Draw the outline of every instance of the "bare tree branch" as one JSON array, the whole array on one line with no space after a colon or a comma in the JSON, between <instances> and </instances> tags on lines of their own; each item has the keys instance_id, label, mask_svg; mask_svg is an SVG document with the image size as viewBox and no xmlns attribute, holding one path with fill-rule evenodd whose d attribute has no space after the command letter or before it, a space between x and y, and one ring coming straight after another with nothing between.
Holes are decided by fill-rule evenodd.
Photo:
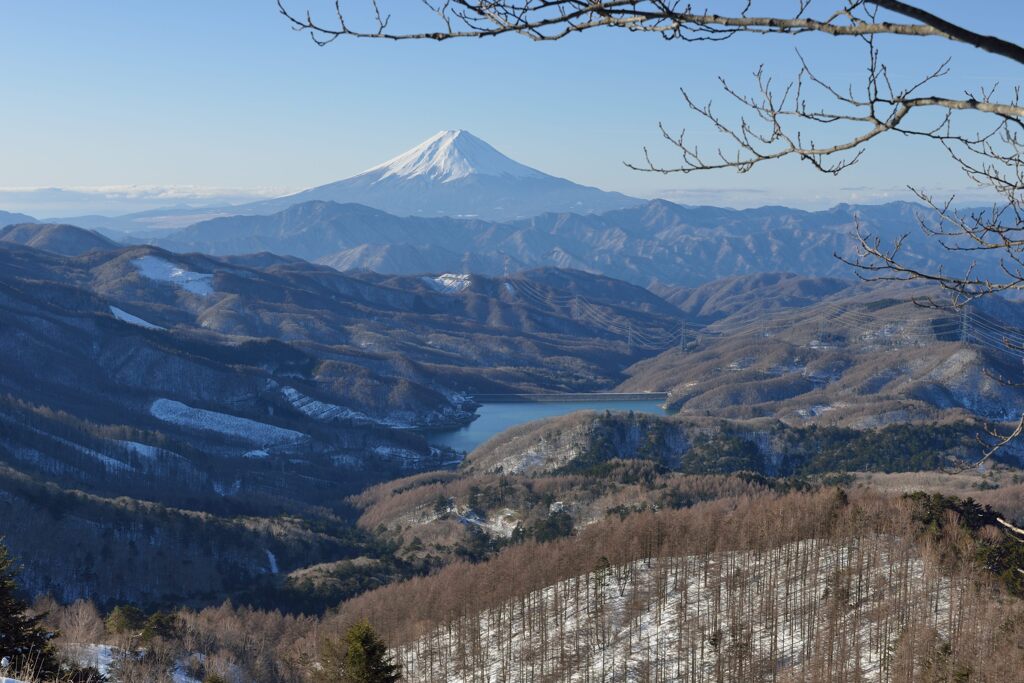
<instances>
[{"instance_id":1,"label":"bare tree branch","mask_svg":"<svg viewBox=\"0 0 1024 683\"><path fill-rule=\"evenodd\" d=\"M390 13L383 10L384 0L362 0L364 23L356 26L347 10L359 1L333 3L335 17L330 26L288 9L289 0L277 0L279 9L296 30L306 32L321 46L343 37L395 40L443 40L519 34L535 41L555 41L573 34L600 28L617 28L687 42L716 42L742 34L799 36L813 34L855 38L867 46L864 82L837 86L814 69L799 52L800 69L791 81L779 83L761 66L754 73L754 87L748 93L720 78L722 91L734 110L742 111L737 120L726 116L709 101L700 101L685 89L680 92L689 110L718 134L722 145L702 150L685 129L673 135L663 123L658 128L677 156L675 163L658 164L644 147L643 163L627 164L632 169L661 174L730 169L743 173L762 163L792 157L807 162L822 173L839 174L859 161L866 148L883 135L898 135L940 143L970 181L995 193L1001 199L988 210L957 210L952 196L941 203L923 191L910 188L929 211L917 218L922 233L951 252L988 258L984 268L973 261L959 273L940 267L928 271L906 255L907 234L888 245L857 227L854 237L858 248L856 257L838 256L866 280L927 280L947 290L957 307L987 295L1024 290L1024 111L1018 87L1004 97L994 84L977 92L942 94L939 81L950 72L948 59L906 86L897 86L875 45L876 36L930 37L971 46L1024 66L1024 47L1014 42L975 31L903 0L825 0L812 4L812 0L708 0L714 9L697 9L681 0L419 0L393 0L404 18L423 10L438 23L435 30L393 30ZM980 462L1024 433L1024 418L1010 434L989 433L996 440ZM822 5L831 5L831 13L819 12ZM995 268L990 255L998 256Z\"/></svg>"},{"instance_id":2,"label":"bare tree branch","mask_svg":"<svg viewBox=\"0 0 1024 683\"><path fill-rule=\"evenodd\" d=\"M335 1L336 26L330 26L314 21L309 13L298 14L285 7L285 0L277 0L280 12L299 30L309 31L320 45L343 36L398 40L476 38L515 33L540 41L558 40L570 34L602 27L618 27L630 30L658 33L669 39L704 40L713 35L725 37L741 32L792 34L814 32L837 36L891 35L941 38L964 43L1024 64L1024 48L1010 41L972 31L918 7L895 0L846 0L840 9L823 18L804 16L812 3L808 0L799 0L793 13L767 16L750 16L749 10L753 2L748 2L737 14L723 14L707 11L694 11L693 6L674 0L420 0L441 22L441 30L414 32L388 31L390 15L381 12L379 0L367 0L376 19L373 26L353 29L341 8L340 0ZM866 6L883 9L917 22L903 23L858 18L855 13ZM766 3L776 11L778 3Z\"/></svg>"}]
</instances>

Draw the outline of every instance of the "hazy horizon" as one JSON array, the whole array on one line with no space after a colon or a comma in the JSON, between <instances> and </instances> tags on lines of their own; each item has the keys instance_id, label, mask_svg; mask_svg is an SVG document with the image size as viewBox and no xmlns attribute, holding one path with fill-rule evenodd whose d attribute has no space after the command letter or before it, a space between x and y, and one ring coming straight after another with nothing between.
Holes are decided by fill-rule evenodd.
<instances>
[{"instance_id":1,"label":"hazy horizon","mask_svg":"<svg viewBox=\"0 0 1024 683\"><path fill-rule=\"evenodd\" d=\"M47 217L126 213L178 204L207 205L278 196L352 176L410 148L443 128L466 128L518 162L579 183L643 198L662 197L682 203L740 207L776 204L813 209L845 202L875 203L910 197L907 184L973 201L986 198L966 184L958 168L937 148L920 141L892 138L839 177L826 176L794 160L745 173L720 172L669 176L631 171L622 162L641 160L646 145L658 161L671 166L674 150L660 138L658 123L715 141L686 108L678 92L683 85L700 101L713 100L725 115L736 114L715 83L717 73L745 87L761 61L783 74L794 72L797 59L792 49L770 51L772 38L739 35L725 47L658 41L615 31L597 32L542 46L514 36L488 41L386 45L372 41L344 41L321 49L291 28L272 3L202 3L190 1L167 6L129 6L111 2L66 5L59 13L39 3L12 6L0 31L0 59L7 67L7 87L23 104L6 110L5 164L0 170L0 209ZM1009 78L1000 58L950 44L952 73L943 81L955 91ZM863 46L809 35L801 48L830 77L858 81L847 65L862 56ZM880 40L883 55L899 58L902 70L892 77L906 82L935 67L928 51L899 40ZM998 7L965 7L946 1L935 5L980 31L1002 29ZM305 5L329 20L332 4L312 0ZM45 41L23 26L45 26ZM712 60L716 68L688 68Z\"/></svg>"}]
</instances>

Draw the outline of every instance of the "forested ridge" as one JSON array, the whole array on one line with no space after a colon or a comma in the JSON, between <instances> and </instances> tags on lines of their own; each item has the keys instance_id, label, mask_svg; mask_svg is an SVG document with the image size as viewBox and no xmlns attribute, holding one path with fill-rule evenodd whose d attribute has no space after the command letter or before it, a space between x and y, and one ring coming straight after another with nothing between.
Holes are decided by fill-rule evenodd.
<instances>
[{"instance_id":1,"label":"forested ridge","mask_svg":"<svg viewBox=\"0 0 1024 683\"><path fill-rule=\"evenodd\" d=\"M104 623L90 604L37 603L47 622L62 629L57 649L65 653L82 636L123 648L134 642L136 628L144 631L145 654L119 657L118 671L157 681L174 669L194 676L231 675L256 682L309 682L344 631L365 620L385 641L405 680L589 680L694 681L751 680L1010 681L1024 665L1024 590L1024 535L995 510L972 501L934 494L884 495L865 489L822 488L813 491L752 493L715 499L688 508L609 516L557 541L526 540L483 562L455 562L431 575L395 583L353 598L321 617L299 617L230 605L149 615L117 612Z\"/></svg>"}]
</instances>

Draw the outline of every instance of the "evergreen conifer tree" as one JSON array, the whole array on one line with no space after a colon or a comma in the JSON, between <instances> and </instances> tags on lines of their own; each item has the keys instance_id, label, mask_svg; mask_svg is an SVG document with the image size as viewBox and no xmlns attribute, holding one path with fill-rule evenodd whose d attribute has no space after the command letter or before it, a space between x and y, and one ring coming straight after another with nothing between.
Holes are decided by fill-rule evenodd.
<instances>
[{"instance_id":1,"label":"evergreen conifer tree","mask_svg":"<svg viewBox=\"0 0 1024 683\"><path fill-rule=\"evenodd\" d=\"M346 634L343 640L326 640L322 647L320 667L314 679L319 683L393 683L401 678L399 665L394 664L387 651L387 646L365 619L353 625Z\"/></svg>"},{"instance_id":2,"label":"evergreen conifer tree","mask_svg":"<svg viewBox=\"0 0 1024 683\"><path fill-rule=\"evenodd\" d=\"M8 658L13 672L32 675L45 675L55 671L56 665L54 654L49 641L55 636L41 626L42 616L30 616L26 614L29 605L18 595L16 579L17 569L6 547L0 542L0 658Z\"/></svg>"}]
</instances>

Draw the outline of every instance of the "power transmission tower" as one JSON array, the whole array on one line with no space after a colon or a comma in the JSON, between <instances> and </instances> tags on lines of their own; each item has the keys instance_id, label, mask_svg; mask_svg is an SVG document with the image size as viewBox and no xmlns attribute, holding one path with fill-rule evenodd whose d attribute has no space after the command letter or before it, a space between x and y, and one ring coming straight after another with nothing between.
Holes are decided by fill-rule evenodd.
<instances>
[{"instance_id":1,"label":"power transmission tower","mask_svg":"<svg viewBox=\"0 0 1024 683\"><path fill-rule=\"evenodd\" d=\"M580 300L579 295L575 295L573 299L573 304L572 311L573 319L578 321L581 317L580 310Z\"/></svg>"},{"instance_id":2,"label":"power transmission tower","mask_svg":"<svg viewBox=\"0 0 1024 683\"><path fill-rule=\"evenodd\" d=\"M680 325L680 330L679 349L682 353L685 349L686 337L686 324L684 320Z\"/></svg>"},{"instance_id":3,"label":"power transmission tower","mask_svg":"<svg viewBox=\"0 0 1024 683\"><path fill-rule=\"evenodd\" d=\"M504 279L508 279L510 275L510 257L506 254L504 257L504 270L503 275Z\"/></svg>"},{"instance_id":4,"label":"power transmission tower","mask_svg":"<svg viewBox=\"0 0 1024 683\"><path fill-rule=\"evenodd\" d=\"M967 306L965 303L961 308L960 335L960 341L961 345L965 345L968 343L969 335L969 322Z\"/></svg>"},{"instance_id":5,"label":"power transmission tower","mask_svg":"<svg viewBox=\"0 0 1024 683\"><path fill-rule=\"evenodd\" d=\"M631 354L633 347L633 338L632 325L631 321L627 321L627 339L628 349Z\"/></svg>"}]
</instances>

